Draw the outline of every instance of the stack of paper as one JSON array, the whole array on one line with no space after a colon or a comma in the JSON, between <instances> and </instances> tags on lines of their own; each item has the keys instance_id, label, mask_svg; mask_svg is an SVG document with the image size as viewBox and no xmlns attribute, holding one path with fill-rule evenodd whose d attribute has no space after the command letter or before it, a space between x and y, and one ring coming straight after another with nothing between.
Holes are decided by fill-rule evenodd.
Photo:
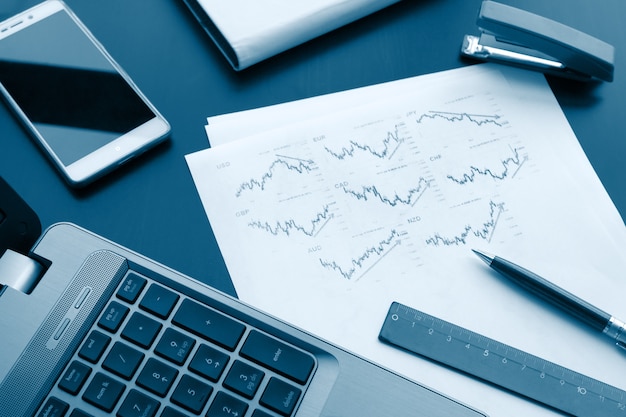
<instances>
[{"instance_id":1,"label":"stack of paper","mask_svg":"<svg viewBox=\"0 0 626 417\"><path fill-rule=\"evenodd\" d=\"M498 278L470 250L482 249L519 263L616 316L626 317L623 295L626 291L626 227L593 170L542 74L498 66L479 65L251 111L209 118L207 129L212 148L187 156L189 167L240 298L248 303L484 411L492 417L518 415L552 416L552 411L380 343L376 337L391 301L397 301L626 390L622 369L623 353L591 331Z\"/></svg>"},{"instance_id":2,"label":"stack of paper","mask_svg":"<svg viewBox=\"0 0 626 417\"><path fill-rule=\"evenodd\" d=\"M241 70L270 57L342 26L377 11L400 0L309 0L303 1L281 0L184 0L199 21L235 69Z\"/></svg>"}]
</instances>

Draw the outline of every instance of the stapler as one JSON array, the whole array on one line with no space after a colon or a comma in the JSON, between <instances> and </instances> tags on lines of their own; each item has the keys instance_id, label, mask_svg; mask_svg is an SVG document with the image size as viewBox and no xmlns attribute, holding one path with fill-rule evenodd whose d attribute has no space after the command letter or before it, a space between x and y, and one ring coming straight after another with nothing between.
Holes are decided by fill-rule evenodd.
<instances>
[{"instance_id":1,"label":"stapler","mask_svg":"<svg viewBox=\"0 0 626 417\"><path fill-rule=\"evenodd\" d=\"M582 32L560 23L532 13L490 0L486 0L482 3L477 19L477 24L481 31L481 36L465 35L461 51L461 55L488 61L496 61L535 70L554 75L583 81L598 80L612 82L614 74L614 47L609 44Z\"/></svg>"}]
</instances>

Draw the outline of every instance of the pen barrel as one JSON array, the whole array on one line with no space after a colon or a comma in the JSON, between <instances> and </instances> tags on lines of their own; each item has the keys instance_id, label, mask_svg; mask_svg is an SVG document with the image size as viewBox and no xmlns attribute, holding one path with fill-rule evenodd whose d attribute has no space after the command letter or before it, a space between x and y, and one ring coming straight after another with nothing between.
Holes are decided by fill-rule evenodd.
<instances>
[{"instance_id":1,"label":"pen barrel","mask_svg":"<svg viewBox=\"0 0 626 417\"><path fill-rule=\"evenodd\" d=\"M490 266L521 287L564 311L597 330L603 332L612 316L594 306L536 274L521 267L505 260L495 257Z\"/></svg>"}]
</instances>

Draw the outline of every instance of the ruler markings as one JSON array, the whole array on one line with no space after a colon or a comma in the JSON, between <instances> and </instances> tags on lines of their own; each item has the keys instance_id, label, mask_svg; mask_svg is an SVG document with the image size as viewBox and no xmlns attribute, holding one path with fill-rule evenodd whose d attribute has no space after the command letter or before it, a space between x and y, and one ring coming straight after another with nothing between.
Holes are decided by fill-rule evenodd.
<instances>
[{"instance_id":1,"label":"ruler markings","mask_svg":"<svg viewBox=\"0 0 626 417\"><path fill-rule=\"evenodd\" d=\"M379 336L380 340L445 365L543 404L571 415L582 416L626 417L626 392L617 388L572 370L432 316L394 301L389 310Z\"/></svg>"}]
</instances>

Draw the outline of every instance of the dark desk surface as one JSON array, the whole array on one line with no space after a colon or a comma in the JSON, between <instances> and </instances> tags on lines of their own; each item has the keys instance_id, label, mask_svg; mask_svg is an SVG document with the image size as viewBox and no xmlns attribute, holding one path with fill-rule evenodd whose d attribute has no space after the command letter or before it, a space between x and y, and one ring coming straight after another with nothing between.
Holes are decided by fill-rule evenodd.
<instances>
[{"instance_id":1,"label":"dark desk surface","mask_svg":"<svg viewBox=\"0 0 626 417\"><path fill-rule=\"evenodd\" d=\"M231 294L234 290L188 170L184 155L208 147L203 127L207 116L251 108L468 65L458 56L463 34L476 32L475 19L481 0L407 0L240 73L232 70L180 0L117 0L97 1L65 0L172 124L171 141L83 191L71 191L5 107L0 107L0 173L38 212L44 226L60 221L73 222ZM616 46L616 70L614 83L594 85L579 85L552 79L550 83L579 140L622 216L626 219L626 123L626 27L623 23L626 7L624 0L500 0L505 3L541 14L589 33ZM0 20L38 1L33 0L1 0Z\"/></svg>"}]
</instances>

